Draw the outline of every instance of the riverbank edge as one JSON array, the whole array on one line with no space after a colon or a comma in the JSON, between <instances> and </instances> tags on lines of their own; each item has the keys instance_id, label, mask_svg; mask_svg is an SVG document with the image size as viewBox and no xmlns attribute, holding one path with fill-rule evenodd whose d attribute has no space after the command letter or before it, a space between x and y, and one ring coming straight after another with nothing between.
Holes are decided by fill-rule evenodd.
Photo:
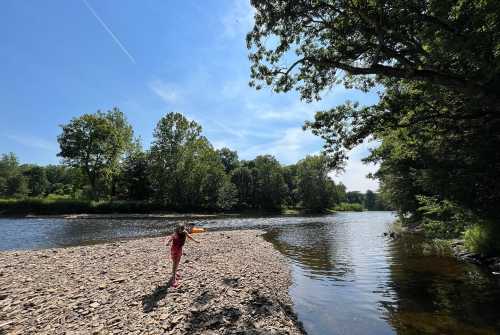
<instances>
[{"instance_id":1,"label":"riverbank edge","mask_svg":"<svg viewBox=\"0 0 500 335\"><path fill-rule=\"evenodd\" d=\"M500 256L484 256L480 254L470 252L465 248L463 239L455 239L451 240L446 240L452 250L454 256L458 259L462 261L472 263L486 268L495 275L500 275Z\"/></svg>"},{"instance_id":2,"label":"riverbank edge","mask_svg":"<svg viewBox=\"0 0 500 335\"><path fill-rule=\"evenodd\" d=\"M182 262L183 271L180 288L168 288L165 283L170 269L170 262L164 261L168 253L163 245L164 238L147 238L88 246L26 251L10 251L0 252L0 258L4 265L0 272L0 329L12 334L31 333L52 333L62 330L77 330L82 333L109 334L119 331L130 333L163 334L184 334L187 330L191 334L306 334L293 309L289 289L292 283L290 262L263 238L264 231L249 230L238 231L211 232L195 235L202 243L189 245ZM140 297L142 301L142 306L135 301Z\"/></svg>"},{"instance_id":3,"label":"riverbank edge","mask_svg":"<svg viewBox=\"0 0 500 335\"><path fill-rule=\"evenodd\" d=\"M289 207L285 206L275 209L262 209L240 208L226 209L226 210L214 208L191 208L179 209L166 207L158 203L139 201L125 201L121 200L107 201L98 201L71 199L48 199L42 198L8 199L0 198L0 218L48 217L54 217L97 216L130 216L139 218L143 216L152 216L161 218L171 216L214 216L233 215L256 216L279 214L282 215L317 215L332 214L337 212L366 211L364 208L350 204L342 203L343 206L332 208L326 208L322 210L315 210L299 207Z\"/></svg>"},{"instance_id":4,"label":"riverbank edge","mask_svg":"<svg viewBox=\"0 0 500 335\"><path fill-rule=\"evenodd\" d=\"M428 239L431 243L438 244L442 247L443 243L447 249L448 248L451 254L458 260L462 262L471 263L485 268L494 275L499 276L500 274L500 256L486 256L468 251L465 247L463 239ZM395 234L423 234L423 229L421 226L405 227L398 221L394 223L393 228Z\"/></svg>"}]
</instances>

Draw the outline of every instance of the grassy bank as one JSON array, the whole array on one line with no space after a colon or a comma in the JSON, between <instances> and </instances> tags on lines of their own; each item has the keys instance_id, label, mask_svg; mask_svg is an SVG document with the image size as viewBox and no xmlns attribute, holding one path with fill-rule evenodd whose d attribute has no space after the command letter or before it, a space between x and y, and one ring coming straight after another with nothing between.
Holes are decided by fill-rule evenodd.
<instances>
[{"instance_id":1,"label":"grassy bank","mask_svg":"<svg viewBox=\"0 0 500 335\"><path fill-rule=\"evenodd\" d=\"M136 214L160 212L188 212L193 213L208 212L214 212L214 209L192 208L168 208L158 203L142 201L121 201L117 200L111 201L106 200L100 201L95 201L57 197L59 198L34 198L12 199L0 199L0 216L52 215L81 214L112 214L116 213L131 214ZM343 211L361 211L365 210L361 204L341 203L333 208L318 212L296 207L292 208L286 207L280 210L271 211L244 209L240 210L224 211L230 213L248 215L267 215L272 214L295 215L309 214L313 213L320 214L325 214Z\"/></svg>"},{"instance_id":2,"label":"grassy bank","mask_svg":"<svg viewBox=\"0 0 500 335\"><path fill-rule=\"evenodd\" d=\"M123 213L146 213L162 211L166 211L167 209L158 204L146 202L134 201L96 201L72 199L52 199L27 198L23 199L0 199L0 215L7 216L40 215L77 214L81 214L85 213L92 214Z\"/></svg>"},{"instance_id":3,"label":"grassy bank","mask_svg":"<svg viewBox=\"0 0 500 335\"><path fill-rule=\"evenodd\" d=\"M337 205L333 208L333 211L356 211L360 212L365 210L363 206L361 204L357 203L346 203L344 202Z\"/></svg>"}]
</instances>

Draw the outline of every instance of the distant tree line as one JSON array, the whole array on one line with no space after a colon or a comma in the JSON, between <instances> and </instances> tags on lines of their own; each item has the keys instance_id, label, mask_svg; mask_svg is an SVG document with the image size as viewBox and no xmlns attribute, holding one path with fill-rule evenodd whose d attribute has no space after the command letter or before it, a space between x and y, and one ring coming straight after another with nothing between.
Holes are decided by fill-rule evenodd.
<instances>
[{"instance_id":1,"label":"distant tree line","mask_svg":"<svg viewBox=\"0 0 500 335\"><path fill-rule=\"evenodd\" d=\"M283 166L271 155L261 155L252 160L240 160L236 151L225 148L216 150L202 133L202 126L178 113L169 113L159 121L154 131L151 147L147 151L142 148L139 140L134 139L133 130L122 112L115 108L110 111L83 115L62 126L62 132L58 138L63 165L40 166L29 164L20 165L14 154L3 154L0 160L0 193L1 197L20 198L26 197L84 199L99 201L131 201L157 204L162 208L174 210L240 210L249 209L274 211L286 207L300 208L312 212L321 212L343 203L356 204L369 210L387 209L380 198L372 190L364 194L357 192L347 192L343 184L334 182L329 175L330 170L327 158L323 155L309 156L292 165Z\"/></svg>"}]
</instances>

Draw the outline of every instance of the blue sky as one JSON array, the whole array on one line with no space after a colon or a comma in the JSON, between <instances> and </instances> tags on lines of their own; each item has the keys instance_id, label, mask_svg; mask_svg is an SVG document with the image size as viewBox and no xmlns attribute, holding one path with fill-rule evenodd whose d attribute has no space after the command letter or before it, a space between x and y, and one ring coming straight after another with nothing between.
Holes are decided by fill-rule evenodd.
<instances>
[{"instance_id":1,"label":"blue sky","mask_svg":"<svg viewBox=\"0 0 500 335\"><path fill-rule=\"evenodd\" d=\"M201 124L208 139L218 148L225 146L238 151L240 158L251 159L260 154L273 154L284 164L293 163L309 154L319 153L323 141L300 128L305 120L311 119L315 111L330 108L349 99L368 104L376 101L376 94L365 94L338 87L325 94L321 101L308 104L300 101L296 93L276 94L267 89L256 91L248 86L249 64L244 36L253 24L253 10L246 0L177 1L87 0L3 0L0 4L0 114L0 153L15 152L21 161L42 164L59 163L56 137L60 132L59 126L82 114L119 107L126 115L146 149L150 145L153 129L160 118L168 112L180 112ZM350 190L377 189L377 183L364 177L375 168L361 164L360 159L367 154L369 145L365 144L354 150L345 173L333 178L345 183Z\"/></svg>"}]
</instances>

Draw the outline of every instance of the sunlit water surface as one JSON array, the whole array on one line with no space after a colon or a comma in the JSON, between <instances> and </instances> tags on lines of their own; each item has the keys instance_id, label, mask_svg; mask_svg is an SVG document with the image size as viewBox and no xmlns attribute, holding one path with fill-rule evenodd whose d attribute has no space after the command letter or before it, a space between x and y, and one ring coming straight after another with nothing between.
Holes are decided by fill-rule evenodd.
<instances>
[{"instance_id":1,"label":"sunlit water surface","mask_svg":"<svg viewBox=\"0 0 500 335\"><path fill-rule=\"evenodd\" d=\"M229 217L191 220L197 225L213 230L246 229L262 229L266 231L265 238L290 260L294 283L290 289L295 309L309 334L500 334L500 284L495 277L477 266L458 262L455 258L434 253L420 238L413 236L390 239L383 234L390 230L395 217L389 212L364 212L360 213L342 213L325 216ZM0 219L0 250L52 248L106 242L122 239L163 235L170 231L176 220L152 219L29 219Z\"/></svg>"}]
</instances>

